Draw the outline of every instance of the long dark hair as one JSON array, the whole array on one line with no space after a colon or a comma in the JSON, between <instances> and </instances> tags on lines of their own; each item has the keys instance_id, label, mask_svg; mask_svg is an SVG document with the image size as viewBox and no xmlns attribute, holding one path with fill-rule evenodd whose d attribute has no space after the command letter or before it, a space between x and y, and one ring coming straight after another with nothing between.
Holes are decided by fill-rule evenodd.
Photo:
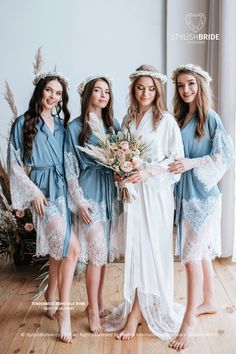
<instances>
[{"instance_id":1,"label":"long dark hair","mask_svg":"<svg viewBox=\"0 0 236 354\"><path fill-rule=\"evenodd\" d=\"M106 107L102 109L102 119L105 124L107 128L112 127L114 128L114 124L113 101L113 96L111 86L107 79L103 77L102 77L91 80L85 86L84 90L81 97L81 112L83 127L81 132L79 136L79 145L84 146L85 143L89 138L92 133L91 129L88 122L89 120L89 110L91 98L95 85L98 80L102 80L106 82L108 85L110 94L110 98L108 103Z\"/></svg>"},{"instance_id":2,"label":"long dark hair","mask_svg":"<svg viewBox=\"0 0 236 354\"><path fill-rule=\"evenodd\" d=\"M204 127L207 117L208 110L213 107L212 97L212 93L211 89L204 78L198 74L190 70L184 69L179 71L177 76L176 74L175 85L175 92L173 100L174 115L178 123L180 128L185 124L185 119L189 111L189 105L183 101L179 93L178 86L178 78L180 74L189 74L195 77L197 83L198 89L196 97L196 111L195 111L197 122L195 136L198 140L205 135L205 131Z\"/></svg>"},{"instance_id":3,"label":"long dark hair","mask_svg":"<svg viewBox=\"0 0 236 354\"><path fill-rule=\"evenodd\" d=\"M59 116L62 110L64 117L64 127L66 127L68 122L70 118L70 114L67 106L69 98L66 85L64 81L60 78L56 76L47 76L47 77L40 79L36 86L29 103L29 108L24 114L25 118L23 128L24 152L24 160L30 157L32 153L32 145L37 133L36 124L39 118L43 111L43 107L42 102L44 88L46 87L47 83L53 80L59 81L62 86L62 101L57 104L56 111L57 115Z\"/></svg>"}]
</instances>

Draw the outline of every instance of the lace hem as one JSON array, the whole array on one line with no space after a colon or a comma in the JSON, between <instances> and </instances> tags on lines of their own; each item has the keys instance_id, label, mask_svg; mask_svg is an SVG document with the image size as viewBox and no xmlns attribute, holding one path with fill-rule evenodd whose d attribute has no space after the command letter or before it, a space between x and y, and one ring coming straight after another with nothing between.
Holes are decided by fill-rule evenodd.
<instances>
[{"instance_id":1,"label":"lace hem","mask_svg":"<svg viewBox=\"0 0 236 354\"><path fill-rule=\"evenodd\" d=\"M181 238L181 261L184 263L192 262L197 263L201 262L204 259L210 261L221 255L221 196L217 198L211 213L207 215L205 219L197 233L193 226L188 219L183 218L181 225L182 231Z\"/></svg>"},{"instance_id":2,"label":"lace hem","mask_svg":"<svg viewBox=\"0 0 236 354\"><path fill-rule=\"evenodd\" d=\"M183 254L181 258L181 262L184 264L191 262L193 263L200 264L203 260L212 261L217 258L221 256L221 246L216 246L214 243L210 242L207 246L203 245L199 245L198 242L194 242L193 240L187 240L185 244ZM216 249L219 248L219 250Z\"/></svg>"},{"instance_id":3,"label":"lace hem","mask_svg":"<svg viewBox=\"0 0 236 354\"><path fill-rule=\"evenodd\" d=\"M97 266L101 266L107 263L108 257L111 262L120 256L120 240L118 240L118 230L119 212L119 203L117 200L112 203L112 221L107 220L106 210L106 206L105 202L97 203L91 200L87 200L93 212L91 215L92 217L92 223L89 225L85 224L76 213L73 217L73 227L79 239L81 252L80 255L80 261L87 264L89 262Z\"/></svg>"},{"instance_id":4,"label":"lace hem","mask_svg":"<svg viewBox=\"0 0 236 354\"><path fill-rule=\"evenodd\" d=\"M31 206L31 210L33 218L33 223L35 227L37 233L36 246L36 256L44 256L49 254L53 259L59 260L63 258L64 243L66 235L67 223L67 212L65 198L63 197L59 197L53 202L49 202L49 206L45 206L45 211L46 215L42 218L38 216L33 208Z\"/></svg>"},{"instance_id":5,"label":"lace hem","mask_svg":"<svg viewBox=\"0 0 236 354\"><path fill-rule=\"evenodd\" d=\"M137 289L137 293L140 307L142 314L147 323L150 330L153 334L163 340L169 340L173 336L177 335L182 322L184 311L184 307L179 304L173 304L165 307L163 300L162 302L160 296L152 294L147 294ZM103 326L104 329L109 332L121 330L125 326L127 319L128 314L132 308L132 304L126 301L126 302L119 305L113 309L111 314L106 317L106 322Z\"/></svg>"}]
</instances>

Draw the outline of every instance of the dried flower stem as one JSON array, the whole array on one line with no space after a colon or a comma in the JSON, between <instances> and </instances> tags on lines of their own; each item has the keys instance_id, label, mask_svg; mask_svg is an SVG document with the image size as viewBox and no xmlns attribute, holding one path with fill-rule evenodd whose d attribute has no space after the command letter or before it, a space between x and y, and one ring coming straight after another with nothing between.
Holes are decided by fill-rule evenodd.
<instances>
[{"instance_id":1,"label":"dried flower stem","mask_svg":"<svg viewBox=\"0 0 236 354\"><path fill-rule=\"evenodd\" d=\"M4 97L8 103L9 106L11 111L12 111L13 115L13 120L15 120L15 118L16 118L18 114L17 115L17 110L14 100L14 96L12 91L7 81L5 81L5 90Z\"/></svg>"},{"instance_id":2,"label":"dried flower stem","mask_svg":"<svg viewBox=\"0 0 236 354\"><path fill-rule=\"evenodd\" d=\"M36 52L35 57L35 62L33 64L33 71L35 75L36 76L40 74L42 68L43 62L42 54L41 52L41 48L40 46Z\"/></svg>"}]
</instances>

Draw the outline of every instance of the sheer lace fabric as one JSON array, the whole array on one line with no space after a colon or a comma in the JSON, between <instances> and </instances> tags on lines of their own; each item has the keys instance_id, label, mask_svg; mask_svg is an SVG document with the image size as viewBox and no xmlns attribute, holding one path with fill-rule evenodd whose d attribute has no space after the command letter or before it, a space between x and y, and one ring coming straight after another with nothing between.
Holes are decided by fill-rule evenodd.
<instances>
[{"instance_id":1,"label":"sheer lace fabric","mask_svg":"<svg viewBox=\"0 0 236 354\"><path fill-rule=\"evenodd\" d=\"M131 133L140 135L145 143L150 145L150 159L147 155L147 163L143 170L150 172L144 182L133 184L130 188L136 199L131 203L127 203L124 221L125 245L124 290L123 290L125 302L114 308L111 315L106 318L105 329L109 331L118 331L124 327L129 313L132 308L136 290L141 311L151 332L163 340L169 339L178 332L182 321L184 309L183 305L175 305L173 298L173 256L172 251L174 207L173 184L179 176L172 176L167 170L168 163L176 157L183 157L183 146L180 131L173 117L169 113L164 114L156 130L153 129L153 118L152 113L150 109L144 116L137 129L135 122L131 121L130 126Z\"/></svg>"},{"instance_id":2,"label":"sheer lace fabric","mask_svg":"<svg viewBox=\"0 0 236 354\"><path fill-rule=\"evenodd\" d=\"M231 139L223 130L217 127L213 141L212 154L204 156L200 158L196 158L196 165L197 165L194 169L194 173L198 180L203 184L205 191L209 191L213 187L220 181L224 174L231 164L233 160L233 147Z\"/></svg>"},{"instance_id":3,"label":"sheer lace fabric","mask_svg":"<svg viewBox=\"0 0 236 354\"><path fill-rule=\"evenodd\" d=\"M38 216L31 204L34 199L39 195L43 195L39 188L32 182L25 172L23 163L21 159L20 150L21 149L15 150L11 143L9 147L10 158L9 162L10 170L10 180L12 204L14 209L22 210L28 208L32 211L33 223L37 234L36 245L36 256L45 256L49 254L52 257L57 260L61 259L63 255L64 243L65 238L67 221L66 216L67 215L66 204L64 196L59 197L54 202L48 201L49 206L45 206L45 212L46 214L43 218Z\"/></svg>"},{"instance_id":4,"label":"sheer lace fabric","mask_svg":"<svg viewBox=\"0 0 236 354\"><path fill-rule=\"evenodd\" d=\"M70 209L73 213L78 213L78 207L88 205L88 203L85 198L84 198L82 189L79 185L78 183L78 179L80 175L80 170L78 161L75 155L71 152L66 152L65 155L65 167L66 175L68 186L68 205Z\"/></svg>"},{"instance_id":5,"label":"sheer lace fabric","mask_svg":"<svg viewBox=\"0 0 236 354\"><path fill-rule=\"evenodd\" d=\"M217 184L223 176L232 163L234 158L233 147L231 139L225 130L220 118L214 110L208 110L207 117L204 128L204 136L200 139L196 139L197 118L194 114L187 125L181 130L186 156L189 160L192 169L182 174L181 179L176 188L176 212L178 251L182 258L183 262L199 262L203 259L211 260L221 255L221 238L220 234L221 222L221 195Z\"/></svg>"},{"instance_id":6,"label":"sheer lace fabric","mask_svg":"<svg viewBox=\"0 0 236 354\"><path fill-rule=\"evenodd\" d=\"M117 234L119 210L119 202L115 200L112 204L112 212L111 221L107 220L107 209L105 201L98 203L91 199L86 199L83 194L83 191L79 183L80 170L78 161L75 155L71 152L67 152L65 155L65 167L69 193L68 199L69 203L69 207L74 214L73 221L73 226L76 233L79 237L80 246L81 250L80 261L87 264L89 262L99 266L106 264L108 259L111 261L119 257L119 245L117 239ZM92 223L88 225L83 222L78 215L78 209L82 206L88 206L92 211L91 215L92 219Z\"/></svg>"},{"instance_id":7,"label":"sheer lace fabric","mask_svg":"<svg viewBox=\"0 0 236 354\"><path fill-rule=\"evenodd\" d=\"M46 216L42 218L37 215L31 206L31 210L33 217L33 222L37 231L36 256L44 256L48 254L54 259L59 260L63 257L64 242L65 238L67 221L65 216L66 214L66 208L65 201L64 197L60 197L54 202L49 202L49 205L45 207Z\"/></svg>"},{"instance_id":8,"label":"sheer lace fabric","mask_svg":"<svg viewBox=\"0 0 236 354\"><path fill-rule=\"evenodd\" d=\"M221 194L218 198L210 197L206 201L194 200L184 201L183 207L184 209L184 216L182 222L182 255L181 260L185 263L191 261L197 263L204 259L211 261L212 260L221 255L221 232L220 228L221 210ZM201 212L194 215L194 207Z\"/></svg>"},{"instance_id":9,"label":"sheer lace fabric","mask_svg":"<svg viewBox=\"0 0 236 354\"><path fill-rule=\"evenodd\" d=\"M10 165L9 173L10 171L10 179L11 195L13 208L16 209L23 210L30 207L31 203L37 196L42 195L42 193L39 189L30 179L25 173L24 166L21 160L21 153L20 149L15 150L11 143L9 146L9 151L10 157L9 155L10 162L9 167Z\"/></svg>"},{"instance_id":10,"label":"sheer lace fabric","mask_svg":"<svg viewBox=\"0 0 236 354\"><path fill-rule=\"evenodd\" d=\"M97 266L101 266L107 263L108 259L112 262L120 256L120 252L122 252L122 238L123 240L122 231L123 233L122 226L119 226L119 202L115 201L112 208L113 210L112 220L108 221L106 218L106 206L105 201L99 204L91 200L86 201L92 210L91 217L92 215L92 222L89 226L83 222L78 215L78 213L73 216L73 227L76 234L79 235L80 249L81 247L80 261L87 264L89 262Z\"/></svg>"},{"instance_id":11,"label":"sheer lace fabric","mask_svg":"<svg viewBox=\"0 0 236 354\"><path fill-rule=\"evenodd\" d=\"M177 335L181 325L184 311L184 307L181 305L176 303L171 306L167 305L161 300L161 296L154 294L148 294L137 289L137 294L142 314L148 325L150 331L156 336L163 340L168 340ZM124 328L127 320L127 317L132 308L133 300L130 304L127 300L113 309L111 314L106 317L106 321L103 327L106 331L110 332L115 331L119 331ZM134 298L134 292L132 297Z\"/></svg>"}]
</instances>

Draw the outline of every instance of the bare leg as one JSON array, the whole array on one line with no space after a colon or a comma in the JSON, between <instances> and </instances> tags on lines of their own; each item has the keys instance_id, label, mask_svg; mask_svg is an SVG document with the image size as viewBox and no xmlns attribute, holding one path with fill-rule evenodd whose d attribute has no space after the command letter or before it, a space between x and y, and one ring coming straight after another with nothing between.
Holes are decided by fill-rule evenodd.
<instances>
[{"instance_id":1,"label":"bare leg","mask_svg":"<svg viewBox=\"0 0 236 354\"><path fill-rule=\"evenodd\" d=\"M130 340L134 338L139 322L141 318L141 313L137 295L137 292L136 292L134 301L132 309L128 316L124 329L116 336L117 339L126 340Z\"/></svg>"},{"instance_id":2,"label":"bare leg","mask_svg":"<svg viewBox=\"0 0 236 354\"><path fill-rule=\"evenodd\" d=\"M86 308L86 312L88 319L90 330L93 334L98 334L102 333L102 328L100 323L99 314L98 295L99 287L101 276L101 267L95 265L90 262L89 262L86 273L86 284L88 300L88 307Z\"/></svg>"},{"instance_id":3,"label":"bare leg","mask_svg":"<svg viewBox=\"0 0 236 354\"><path fill-rule=\"evenodd\" d=\"M217 313L217 308L214 302L214 272L212 264L212 261L202 260L203 278L203 294L204 298L203 302L197 309L197 316L204 314L213 314Z\"/></svg>"},{"instance_id":4,"label":"bare leg","mask_svg":"<svg viewBox=\"0 0 236 354\"><path fill-rule=\"evenodd\" d=\"M77 262L79 255L79 246L78 241L73 232L72 231L70 245L67 257L63 257L60 262L59 269L59 278L58 282L60 306L55 315L59 325L60 333L61 340L66 343L71 343L72 339L71 326L70 313L69 304L71 287L74 273Z\"/></svg>"},{"instance_id":5,"label":"bare leg","mask_svg":"<svg viewBox=\"0 0 236 354\"><path fill-rule=\"evenodd\" d=\"M196 322L196 314L198 303L199 305L202 289L203 281L202 272L202 268L201 263L197 264L192 262L186 263L187 285L187 306L183 321L178 335L175 339L170 342L169 347L178 351L185 349L188 345L190 336Z\"/></svg>"},{"instance_id":6,"label":"bare leg","mask_svg":"<svg viewBox=\"0 0 236 354\"><path fill-rule=\"evenodd\" d=\"M56 302L57 291L58 287L58 273L59 261L56 260L51 257L49 257L49 273L48 286L46 291L44 295L45 299L48 304L47 307L46 315L51 319L55 319L55 317L56 307L51 304Z\"/></svg>"},{"instance_id":7,"label":"bare leg","mask_svg":"<svg viewBox=\"0 0 236 354\"><path fill-rule=\"evenodd\" d=\"M99 286L98 293L98 299L99 313L99 317L101 318L105 317L111 313L111 311L104 309L103 296L104 283L105 275L105 266L104 264L101 268L101 273Z\"/></svg>"}]
</instances>

